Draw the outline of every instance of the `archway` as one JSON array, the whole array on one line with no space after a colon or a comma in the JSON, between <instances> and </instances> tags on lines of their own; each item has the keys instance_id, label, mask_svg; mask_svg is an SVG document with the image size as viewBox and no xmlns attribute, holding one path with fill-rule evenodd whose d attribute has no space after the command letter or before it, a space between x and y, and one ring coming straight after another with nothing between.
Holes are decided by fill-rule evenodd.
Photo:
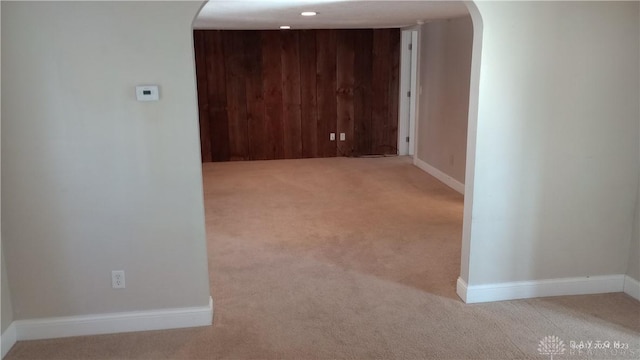
<instances>
[{"instance_id":1,"label":"archway","mask_svg":"<svg viewBox=\"0 0 640 360\"><path fill-rule=\"evenodd\" d=\"M467 132L466 163L464 191L465 195L463 216L462 247L460 258L460 276L457 282L457 294L466 302L466 285L469 279L469 271L471 232L471 217L473 205L473 183L475 168L475 153L478 101L478 93L481 51L482 47L482 18L476 6L472 1L464 2L473 23L473 43L471 69L471 76L469 96L468 128ZM195 22L207 2L203 2L198 13L193 17Z\"/></svg>"}]
</instances>

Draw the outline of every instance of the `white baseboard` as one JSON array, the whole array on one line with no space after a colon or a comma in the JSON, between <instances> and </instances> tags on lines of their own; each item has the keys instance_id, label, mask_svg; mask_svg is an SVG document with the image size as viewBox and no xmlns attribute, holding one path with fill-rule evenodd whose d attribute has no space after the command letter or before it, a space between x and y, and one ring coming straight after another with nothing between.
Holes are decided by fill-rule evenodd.
<instances>
[{"instance_id":1,"label":"white baseboard","mask_svg":"<svg viewBox=\"0 0 640 360\"><path fill-rule=\"evenodd\" d=\"M598 276L554 279L531 281L524 281L494 284L480 285L473 285L469 286L463 279L458 278L457 285L457 293L465 303L477 303L542 297L572 295L579 295L618 292L624 292L627 275L610 275L608 276ZM630 290L634 285L628 280Z\"/></svg>"},{"instance_id":2,"label":"white baseboard","mask_svg":"<svg viewBox=\"0 0 640 360\"><path fill-rule=\"evenodd\" d=\"M13 321L8 328L0 335L0 346L1 354L0 358L4 358L4 357L9 351L13 347L17 340L17 336L15 324Z\"/></svg>"},{"instance_id":3,"label":"white baseboard","mask_svg":"<svg viewBox=\"0 0 640 360\"><path fill-rule=\"evenodd\" d=\"M17 341L90 335L167 329L206 326L211 325L213 316L213 300L209 297L209 305L200 307L179 308L104 314L21 320L17 320L12 323L15 327Z\"/></svg>"},{"instance_id":4,"label":"white baseboard","mask_svg":"<svg viewBox=\"0 0 640 360\"><path fill-rule=\"evenodd\" d=\"M467 290L468 286L466 282L461 278L459 277L456 284L456 292L459 297L466 303L468 303L467 298Z\"/></svg>"},{"instance_id":5,"label":"white baseboard","mask_svg":"<svg viewBox=\"0 0 640 360\"><path fill-rule=\"evenodd\" d=\"M623 291L630 296L640 301L640 282L637 280L627 275L625 275L624 282Z\"/></svg>"},{"instance_id":6,"label":"white baseboard","mask_svg":"<svg viewBox=\"0 0 640 360\"><path fill-rule=\"evenodd\" d=\"M464 195L465 189L465 185L457 180L446 174L438 169L414 156L413 161L414 165L426 172L454 190Z\"/></svg>"}]
</instances>

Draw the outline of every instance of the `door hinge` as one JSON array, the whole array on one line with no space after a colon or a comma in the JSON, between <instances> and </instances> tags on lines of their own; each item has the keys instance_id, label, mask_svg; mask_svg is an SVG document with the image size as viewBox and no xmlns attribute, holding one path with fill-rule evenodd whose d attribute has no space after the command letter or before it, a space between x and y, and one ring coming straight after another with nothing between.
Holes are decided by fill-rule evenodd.
<instances>
[{"instance_id":1,"label":"door hinge","mask_svg":"<svg viewBox=\"0 0 640 360\"><path fill-rule=\"evenodd\" d=\"M407 97L411 97L411 91L407 91Z\"/></svg>"},{"instance_id":2,"label":"door hinge","mask_svg":"<svg viewBox=\"0 0 640 360\"><path fill-rule=\"evenodd\" d=\"M406 141L407 143L410 142L410 137L406 137Z\"/></svg>"}]
</instances>

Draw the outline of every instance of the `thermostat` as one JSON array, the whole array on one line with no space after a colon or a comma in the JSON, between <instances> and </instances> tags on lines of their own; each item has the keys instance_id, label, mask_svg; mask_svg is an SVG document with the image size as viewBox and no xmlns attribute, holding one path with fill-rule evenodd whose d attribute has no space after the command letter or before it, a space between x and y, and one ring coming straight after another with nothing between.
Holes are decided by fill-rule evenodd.
<instances>
[{"instance_id":1,"label":"thermostat","mask_svg":"<svg viewBox=\"0 0 640 360\"><path fill-rule=\"evenodd\" d=\"M144 85L142 86L136 86L136 97L138 101L159 101L159 87L156 85Z\"/></svg>"}]
</instances>

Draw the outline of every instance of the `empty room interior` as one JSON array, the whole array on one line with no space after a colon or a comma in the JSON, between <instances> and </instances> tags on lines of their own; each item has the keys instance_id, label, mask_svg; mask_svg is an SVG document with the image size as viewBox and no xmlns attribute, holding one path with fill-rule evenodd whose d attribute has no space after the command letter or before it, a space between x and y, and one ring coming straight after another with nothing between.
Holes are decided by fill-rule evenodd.
<instances>
[{"instance_id":1,"label":"empty room interior","mask_svg":"<svg viewBox=\"0 0 640 360\"><path fill-rule=\"evenodd\" d=\"M2 70L1 348L3 359L504 359L527 358L578 359L638 359L640 348L640 2L525 2L291 0L245 1L211 0L178 2L1 2Z\"/></svg>"}]
</instances>

